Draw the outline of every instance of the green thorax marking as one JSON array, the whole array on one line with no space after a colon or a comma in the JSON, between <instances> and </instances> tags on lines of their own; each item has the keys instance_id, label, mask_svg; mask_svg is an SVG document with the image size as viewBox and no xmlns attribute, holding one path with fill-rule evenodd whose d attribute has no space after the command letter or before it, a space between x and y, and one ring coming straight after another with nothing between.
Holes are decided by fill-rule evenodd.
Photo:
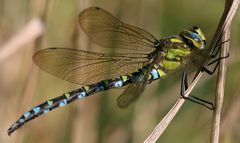
<instances>
[{"instance_id":1,"label":"green thorax marking","mask_svg":"<svg viewBox=\"0 0 240 143\"><path fill-rule=\"evenodd\" d=\"M160 60L158 60L160 68L161 69L167 73L178 69L186 64L188 57L191 53L191 51L190 47L186 45L180 37L174 36L172 36L165 39L163 39L167 41L166 42L163 46L162 49L162 51L160 51Z\"/></svg>"}]
</instances>

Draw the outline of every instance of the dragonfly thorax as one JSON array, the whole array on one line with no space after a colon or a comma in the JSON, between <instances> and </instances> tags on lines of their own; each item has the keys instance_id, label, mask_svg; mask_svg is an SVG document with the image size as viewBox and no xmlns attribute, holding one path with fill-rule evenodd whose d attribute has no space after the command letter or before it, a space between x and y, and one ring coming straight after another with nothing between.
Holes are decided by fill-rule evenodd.
<instances>
[{"instance_id":1,"label":"dragonfly thorax","mask_svg":"<svg viewBox=\"0 0 240 143\"><path fill-rule=\"evenodd\" d=\"M200 28L194 26L192 29L184 31L181 32L180 35L189 47L195 48L198 49L204 49L206 44L206 39L203 33Z\"/></svg>"}]
</instances>

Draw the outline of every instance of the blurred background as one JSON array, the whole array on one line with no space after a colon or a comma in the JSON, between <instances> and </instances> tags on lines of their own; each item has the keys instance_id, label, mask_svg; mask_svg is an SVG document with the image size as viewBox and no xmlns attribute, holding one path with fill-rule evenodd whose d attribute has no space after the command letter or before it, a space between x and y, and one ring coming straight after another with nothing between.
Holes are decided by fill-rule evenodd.
<instances>
[{"instance_id":1,"label":"blurred background","mask_svg":"<svg viewBox=\"0 0 240 143\"><path fill-rule=\"evenodd\" d=\"M56 47L78 48L86 50L94 50L101 51L101 48L89 42L86 36L79 27L77 19L80 11L91 6L97 6L102 8L119 18L123 22L134 25L151 33L157 38L162 38L166 36L177 34L181 31L195 25L201 27L205 34L209 45L214 33L224 8L224 0L201 0L195 1L183 0L179 1L171 0L103 0L99 1L95 0L73 0L69 1L63 0L0 0L0 48L26 24L34 17L42 16L44 21L45 30L42 36L35 41L29 42L23 46L16 52L10 56L0 61L0 143L86 143L136 143L143 142L161 119L162 119L179 97L180 85L180 76L176 75L160 81L155 82L148 86L138 101L125 110L118 108L115 101L122 90L115 90L107 91L73 103L63 108L60 108L33 120L25 125L14 133L10 138L7 134L7 130L24 112L29 110L33 107L47 100L60 95L65 92L81 87L58 78L40 70L32 61L32 55L38 50L50 47ZM238 90L240 86L240 47L240 14L238 10L231 28L230 51L230 58L228 58L228 67L226 83L226 87L222 118L221 134L220 143L240 143L240 96ZM160 143L168 142L172 143L176 142L181 143L207 143L210 139L211 125L213 112L199 105L190 102L186 102L165 132L158 141ZM212 76L204 75L193 91L194 95L213 102L216 82L216 74Z\"/></svg>"}]
</instances>

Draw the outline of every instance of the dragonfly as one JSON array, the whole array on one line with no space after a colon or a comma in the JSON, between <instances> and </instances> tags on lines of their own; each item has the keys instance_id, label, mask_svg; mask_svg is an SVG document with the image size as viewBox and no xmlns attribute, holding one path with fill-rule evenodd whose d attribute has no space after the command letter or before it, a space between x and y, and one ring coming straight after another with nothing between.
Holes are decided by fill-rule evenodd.
<instances>
[{"instance_id":1,"label":"dragonfly","mask_svg":"<svg viewBox=\"0 0 240 143\"><path fill-rule=\"evenodd\" d=\"M96 93L116 88L125 88L123 92L117 99L117 105L121 108L125 108L135 101L136 101L148 84L152 82L166 77L177 72L183 72L181 90L181 97L188 87L187 80L187 73L188 69L205 71L209 74L213 74L219 63L219 58L208 64L217 63L215 67L212 71L204 67L205 63L217 55L219 49L215 50L216 52L210 54L209 48L206 48L206 39L201 29L195 26L187 30L183 30L179 35L168 36L159 40L156 39L153 35L146 31L135 26L124 23L104 9L97 7L91 7L82 11L79 15L79 23L81 28L93 43L105 48L113 48L118 51L114 53L103 53L91 51L87 51L76 49L54 47L41 50L35 53L33 57L34 62L44 71L72 83L82 85L81 88L65 93L60 96L56 97L36 106L22 115L7 131L9 135L28 122L39 116L59 107L62 107L77 100L85 98ZM203 105L211 103L191 95L187 99L194 101Z\"/></svg>"}]
</instances>

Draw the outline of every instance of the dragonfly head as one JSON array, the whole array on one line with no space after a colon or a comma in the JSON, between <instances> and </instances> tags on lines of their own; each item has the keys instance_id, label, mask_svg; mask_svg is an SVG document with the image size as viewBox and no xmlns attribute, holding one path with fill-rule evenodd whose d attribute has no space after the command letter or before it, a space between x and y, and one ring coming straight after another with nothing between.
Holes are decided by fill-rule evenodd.
<instances>
[{"instance_id":1,"label":"dragonfly head","mask_svg":"<svg viewBox=\"0 0 240 143\"><path fill-rule=\"evenodd\" d=\"M206 44L206 39L203 33L200 28L199 28L195 26L192 29L184 31L181 32L180 35L187 44L191 47L193 47L199 49L204 49Z\"/></svg>"}]
</instances>

